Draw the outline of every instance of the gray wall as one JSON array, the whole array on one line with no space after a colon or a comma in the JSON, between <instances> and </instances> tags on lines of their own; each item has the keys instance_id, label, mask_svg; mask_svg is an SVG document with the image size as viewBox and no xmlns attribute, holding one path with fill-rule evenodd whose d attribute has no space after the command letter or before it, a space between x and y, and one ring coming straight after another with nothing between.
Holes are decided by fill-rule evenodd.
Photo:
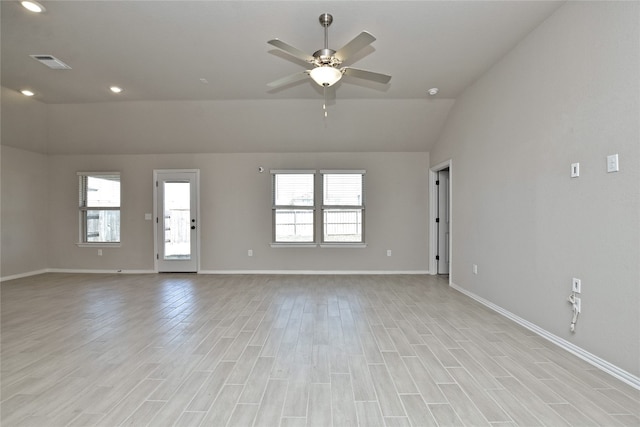
<instances>
[{"instance_id":1,"label":"gray wall","mask_svg":"<svg viewBox=\"0 0 640 427\"><path fill-rule=\"evenodd\" d=\"M45 155L2 146L2 277L37 271L44 268L90 270L150 270L154 269L153 222L145 220L145 213L153 212L153 169L196 168L201 170L201 269L207 271L268 271L291 270L318 271L402 271L423 272L428 269L428 198L427 189L428 153L361 153L130 155ZM268 170L273 168L366 169L366 248L308 248L303 249L271 248L271 182ZM118 248L103 248L103 255L98 257L96 248L78 248L77 171L120 171L122 182L122 246ZM254 257L247 257L247 249L253 249ZM393 257L386 257L387 248L393 251ZM264 167L268 172L258 173L258 166Z\"/></svg>"},{"instance_id":2,"label":"gray wall","mask_svg":"<svg viewBox=\"0 0 640 427\"><path fill-rule=\"evenodd\" d=\"M47 186L48 162L46 154L47 146L47 111L45 105L27 98L17 92L1 88L2 108L1 113L1 137L3 144L0 148L0 180L1 184L0 197L0 231L1 235L0 258L0 278L26 272L39 271L48 267L47 253L48 233L48 190ZM23 149L11 148L4 143L9 141L12 145Z\"/></svg>"},{"instance_id":3,"label":"gray wall","mask_svg":"<svg viewBox=\"0 0 640 427\"><path fill-rule=\"evenodd\" d=\"M0 150L1 164L1 193L2 197L0 223L1 243L1 255L0 272L2 277L28 272L39 271L48 268L47 247L49 240L48 215L48 160L46 155L2 146Z\"/></svg>"},{"instance_id":4,"label":"gray wall","mask_svg":"<svg viewBox=\"0 0 640 427\"><path fill-rule=\"evenodd\" d=\"M49 267L72 269L112 269L135 270L153 269L153 222L144 220L144 214L153 212L153 169L200 169L201 219L201 269L211 271L243 270L390 271L426 271L428 267L428 198L427 189L429 153L315 153L281 154L216 154L67 156L55 155L49 157L50 229L49 252ZM321 248L301 249L271 248L271 178L268 170L285 168L346 169L366 169L366 248L351 249ZM76 171L120 171L122 186L122 248L103 248L103 256L97 256L97 249L76 247L78 228ZM247 249L253 249L254 257L247 257ZM393 257L386 257L386 249L392 249ZM257 173L258 166L265 167L265 173Z\"/></svg>"},{"instance_id":5,"label":"gray wall","mask_svg":"<svg viewBox=\"0 0 640 427\"><path fill-rule=\"evenodd\" d=\"M369 99L365 100L339 99L329 105L327 121L322 116L322 97L315 99L182 101L138 101L83 104L47 104L49 118L48 152L52 154L142 154L208 153L367 152L425 152L434 142L453 103L453 99Z\"/></svg>"},{"instance_id":6,"label":"gray wall","mask_svg":"<svg viewBox=\"0 0 640 427\"><path fill-rule=\"evenodd\" d=\"M9 146L33 152L44 153L48 153L49 137L49 122L48 118L49 114L47 105L4 87L0 87L1 110L1 114L0 118L1 122L0 131L1 141L3 146Z\"/></svg>"},{"instance_id":7,"label":"gray wall","mask_svg":"<svg viewBox=\"0 0 640 427\"><path fill-rule=\"evenodd\" d=\"M452 158L453 212L453 268L451 280L457 285L636 375L640 374L640 190L640 106L639 2L568 2L458 98L440 138L431 153L432 166ZM568 332L572 312L567 301L573 276L582 279L582 310L575 335ZM606 155L619 153L620 173L606 173ZM580 162L581 177L570 179L570 163ZM472 274L472 264L478 264L478 275Z\"/></svg>"}]
</instances>

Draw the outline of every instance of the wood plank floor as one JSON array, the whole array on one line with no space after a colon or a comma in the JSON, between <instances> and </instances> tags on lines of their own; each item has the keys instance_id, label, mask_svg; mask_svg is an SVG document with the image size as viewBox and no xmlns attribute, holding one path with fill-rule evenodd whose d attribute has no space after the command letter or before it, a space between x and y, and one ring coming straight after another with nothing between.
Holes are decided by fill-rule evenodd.
<instances>
[{"instance_id":1,"label":"wood plank floor","mask_svg":"<svg viewBox=\"0 0 640 427\"><path fill-rule=\"evenodd\" d=\"M1 426L351 426L461 426L465 425L524 426L640 426L640 393L448 287L445 280L431 276L224 276L179 274L119 275L47 274L4 282L1 286Z\"/></svg>"}]
</instances>

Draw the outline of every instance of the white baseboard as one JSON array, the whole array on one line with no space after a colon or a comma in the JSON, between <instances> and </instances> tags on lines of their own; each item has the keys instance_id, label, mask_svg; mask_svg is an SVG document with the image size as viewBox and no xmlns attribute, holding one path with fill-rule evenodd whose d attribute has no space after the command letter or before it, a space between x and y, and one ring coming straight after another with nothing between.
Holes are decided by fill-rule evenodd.
<instances>
[{"instance_id":1,"label":"white baseboard","mask_svg":"<svg viewBox=\"0 0 640 427\"><path fill-rule=\"evenodd\" d=\"M46 268L48 269L39 270L3 277L0 278L0 282L12 280L47 273L70 273L93 274L152 274L157 273L153 270L111 270L75 269Z\"/></svg>"},{"instance_id":2,"label":"white baseboard","mask_svg":"<svg viewBox=\"0 0 640 427\"><path fill-rule=\"evenodd\" d=\"M40 269L42 270L37 270L18 274L2 277L0 277L0 282L2 282L17 279L36 275L43 274L48 272L48 269Z\"/></svg>"},{"instance_id":3,"label":"white baseboard","mask_svg":"<svg viewBox=\"0 0 640 427\"><path fill-rule=\"evenodd\" d=\"M317 270L200 270L197 274L226 275L256 275L260 274L269 275L429 275L429 270L404 270L400 271L360 270L333 270L329 271ZM48 268L40 270L13 275L0 278L0 282L47 273L68 273L91 274L154 274L158 272L154 270L139 270L77 269Z\"/></svg>"},{"instance_id":4,"label":"white baseboard","mask_svg":"<svg viewBox=\"0 0 640 427\"><path fill-rule=\"evenodd\" d=\"M93 274L153 274L157 272L153 270L133 270L111 269L102 269L98 270L92 269L68 269L50 268L45 272L56 273L70 273Z\"/></svg>"},{"instance_id":5,"label":"white baseboard","mask_svg":"<svg viewBox=\"0 0 640 427\"><path fill-rule=\"evenodd\" d=\"M274 275L428 275L429 271L420 270L402 271L359 270L355 271L347 270L266 270L200 270L197 274L210 274L225 275L238 274L251 275L255 274Z\"/></svg>"},{"instance_id":6,"label":"white baseboard","mask_svg":"<svg viewBox=\"0 0 640 427\"><path fill-rule=\"evenodd\" d=\"M572 343L551 333L489 301L459 286L452 282L449 283L451 287L507 318L528 329L567 351L605 372L639 390L640 390L640 377L634 375L618 367Z\"/></svg>"}]
</instances>

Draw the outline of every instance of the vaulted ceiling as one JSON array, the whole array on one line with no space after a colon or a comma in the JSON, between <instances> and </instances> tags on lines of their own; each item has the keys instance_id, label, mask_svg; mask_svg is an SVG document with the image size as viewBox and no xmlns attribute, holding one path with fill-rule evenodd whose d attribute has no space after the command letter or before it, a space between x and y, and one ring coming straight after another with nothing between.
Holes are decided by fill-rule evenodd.
<instances>
[{"instance_id":1,"label":"vaulted ceiling","mask_svg":"<svg viewBox=\"0 0 640 427\"><path fill-rule=\"evenodd\" d=\"M100 112L119 105L131 114L137 104L151 110L161 105L173 108L208 108L219 109L226 104L249 115L239 121L256 123L262 136L269 125L284 127L263 142L294 139L301 134L351 135L353 125L369 128L340 142L341 151L363 151L362 140L370 140L369 150L386 151L382 145L389 119L416 128L401 151L428 151L457 96L558 8L563 2L527 1L117 1L41 1L47 10L39 15L26 11L18 1L1 1L1 85L14 93L26 87L35 92L34 99L51 107L54 115L70 115L74 110ZM275 89L267 87L269 81L309 68L305 63L265 43L272 38L280 39L310 54L324 46L324 34L317 17L326 11L335 17L329 29L329 46L336 50L365 29L378 39L347 61L347 65L393 75L387 85L346 76L329 90L329 120L322 119L323 90L309 79ZM55 56L70 66L70 70L51 70L29 56L43 54ZM111 85L119 85L125 90L117 96L108 90ZM291 150L291 147L264 147L265 151ZM426 91L435 86L440 92L431 98ZM236 151L254 151L260 147L236 147ZM154 152L151 147L140 147L137 152ZM260 117L260 110L279 109ZM82 151L79 147L51 151ZM216 151L229 151L233 148L221 146ZM249 134L237 139L244 141L253 137ZM201 150L196 146L184 152ZM113 107L98 104L112 103Z\"/></svg>"}]
</instances>

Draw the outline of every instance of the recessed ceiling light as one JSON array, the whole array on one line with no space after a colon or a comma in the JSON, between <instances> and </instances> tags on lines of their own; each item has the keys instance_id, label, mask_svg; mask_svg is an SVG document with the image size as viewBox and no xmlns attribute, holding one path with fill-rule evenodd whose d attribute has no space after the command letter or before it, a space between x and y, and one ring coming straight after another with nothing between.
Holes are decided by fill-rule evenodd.
<instances>
[{"instance_id":1,"label":"recessed ceiling light","mask_svg":"<svg viewBox=\"0 0 640 427\"><path fill-rule=\"evenodd\" d=\"M431 96L432 96L436 95L439 91L439 89L434 87L435 88L431 88L426 92Z\"/></svg>"},{"instance_id":2,"label":"recessed ceiling light","mask_svg":"<svg viewBox=\"0 0 640 427\"><path fill-rule=\"evenodd\" d=\"M24 89L20 91L23 95L30 97L35 95L36 94L32 91L27 89Z\"/></svg>"},{"instance_id":3,"label":"recessed ceiling light","mask_svg":"<svg viewBox=\"0 0 640 427\"><path fill-rule=\"evenodd\" d=\"M110 89L112 92L118 94L122 92L124 90L121 87L117 86L111 86Z\"/></svg>"},{"instance_id":4,"label":"recessed ceiling light","mask_svg":"<svg viewBox=\"0 0 640 427\"><path fill-rule=\"evenodd\" d=\"M31 0L27 1L28 0L23 0L22 2L21 0L21 5L28 10L35 13L40 13L45 11L46 9L42 5L35 1Z\"/></svg>"}]
</instances>

